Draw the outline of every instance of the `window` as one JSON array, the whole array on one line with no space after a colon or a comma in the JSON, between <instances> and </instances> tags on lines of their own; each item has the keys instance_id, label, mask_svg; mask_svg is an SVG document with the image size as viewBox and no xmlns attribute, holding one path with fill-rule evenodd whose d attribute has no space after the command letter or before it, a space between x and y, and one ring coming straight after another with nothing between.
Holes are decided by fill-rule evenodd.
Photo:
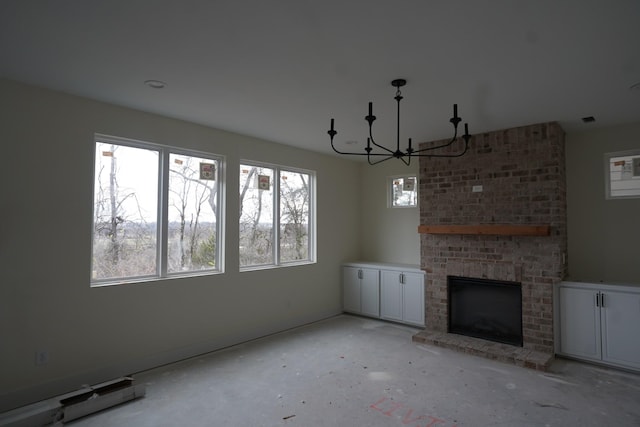
<instances>
[{"instance_id":1,"label":"window","mask_svg":"<svg viewBox=\"0 0 640 427\"><path fill-rule=\"evenodd\" d=\"M418 200L417 199L417 180L415 175L410 175L408 176L397 176L389 177L387 187L388 185L388 206L393 208L400 207L417 207Z\"/></svg>"},{"instance_id":2,"label":"window","mask_svg":"<svg viewBox=\"0 0 640 427\"><path fill-rule=\"evenodd\" d=\"M640 149L621 152L611 153L605 154L606 192L606 199L621 198L636 198L640 197Z\"/></svg>"},{"instance_id":3,"label":"window","mask_svg":"<svg viewBox=\"0 0 640 427\"><path fill-rule=\"evenodd\" d=\"M240 201L239 244L240 268L273 266L314 262L315 252L314 197L315 176L313 172L264 164L244 162L240 167Z\"/></svg>"},{"instance_id":4,"label":"window","mask_svg":"<svg viewBox=\"0 0 640 427\"><path fill-rule=\"evenodd\" d=\"M92 251L92 284L99 284L221 271L219 247L221 224L221 179L222 157L118 138L97 135L95 146L93 238Z\"/></svg>"}]
</instances>

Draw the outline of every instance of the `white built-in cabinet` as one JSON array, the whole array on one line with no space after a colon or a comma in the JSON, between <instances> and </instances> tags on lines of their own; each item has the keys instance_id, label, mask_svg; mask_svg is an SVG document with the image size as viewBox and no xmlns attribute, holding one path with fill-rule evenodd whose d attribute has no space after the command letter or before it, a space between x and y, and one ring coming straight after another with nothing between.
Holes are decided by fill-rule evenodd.
<instances>
[{"instance_id":1,"label":"white built-in cabinet","mask_svg":"<svg viewBox=\"0 0 640 427\"><path fill-rule=\"evenodd\" d=\"M375 268L360 267L354 266L343 266L343 282L344 298L343 307L344 311L374 317L379 317L379 270Z\"/></svg>"},{"instance_id":2,"label":"white built-in cabinet","mask_svg":"<svg viewBox=\"0 0 640 427\"><path fill-rule=\"evenodd\" d=\"M343 311L419 326L424 326L424 272L418 268L410 265L378 263L351 263L343 265Z\"/></svg>"},{"instance_id":3,"label":"white built-in cabinet","mask_svg":"<svg viewBox=\"0 0 640 427\"><path fill-rule=\"evenodd\" d=\"M390 270L381 270L380 291L381 295L380 302L380 316L384 319L424 326L424 275L419 273Z\"/></svg>"},{"instance_id":4,"label":"white built-in cabinet","mask_svg":"<svg viewBox=\"0 0 640 427\"><path fill-rule=\"evenodd\" d=\"M558 289L559 310L558 314L559 326L559 354L640 371L640 286L632 286L597 284L578 282L561 282Z\"/></svg>"}]
</instances>

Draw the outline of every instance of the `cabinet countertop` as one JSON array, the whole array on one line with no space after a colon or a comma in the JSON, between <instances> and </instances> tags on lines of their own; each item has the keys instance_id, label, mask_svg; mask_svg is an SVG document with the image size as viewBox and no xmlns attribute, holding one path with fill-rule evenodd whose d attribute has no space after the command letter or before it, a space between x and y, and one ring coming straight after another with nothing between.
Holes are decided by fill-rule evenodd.
<instances>
[{"instance_id":1,"label":"cabinet countertop","mask_svg":"<svg viewBox=\"0 0 640 427\"><path fill-rule=\"evenodd\" d=\"M394 270L398 271L425 274L425 273L418 265L412 264L392 263L382 262L355 261L357 262L346 262L341 265L346 266L362 268L372 268L388 270Z\"/></svg>"},{"instance_id":2,"label":"cabinet countertop","mask_svg":"<svg viewBox=\"0 0 640 427\"><path fill-rule=\"evenodd\" d=\"M640 291L640 284L635 283L613 282L594 282L574 280L564 280L558 284L558 286L581 287L583 288L596 289L625 290Z\"/></svg>"}]
</instances>

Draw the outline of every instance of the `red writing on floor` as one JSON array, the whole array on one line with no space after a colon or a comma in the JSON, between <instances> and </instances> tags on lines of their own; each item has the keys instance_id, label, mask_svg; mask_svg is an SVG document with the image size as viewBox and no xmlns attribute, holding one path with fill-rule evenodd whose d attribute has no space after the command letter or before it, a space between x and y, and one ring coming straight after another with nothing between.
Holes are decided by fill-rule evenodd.
<instances>
[{"instance_id":1,"label":"red writing on floor","mask_svg":"<svg viewBox=\"0 0 640 427\"><path fill-rule=\"evenodd\" d=\"M389 398L383 397L369 407L377 411L378 411L383 415L390 417L394 415L398 417L403 416L399 419L403 425L410 425L414 427L444 427L448 426L453 427L457 426L454 424L450 424L445 420L428 415L414 415L414 410L411 408L401 403L393 401Z\"/></svg>"}]
</instances>

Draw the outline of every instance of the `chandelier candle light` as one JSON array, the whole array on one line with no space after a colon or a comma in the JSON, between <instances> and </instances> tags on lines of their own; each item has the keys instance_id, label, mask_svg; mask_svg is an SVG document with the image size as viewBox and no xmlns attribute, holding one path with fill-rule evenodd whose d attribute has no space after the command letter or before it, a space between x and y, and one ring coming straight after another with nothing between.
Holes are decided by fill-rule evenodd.
<instances>
[{"instance_id":1,"label":"chandelier candle light","mask_svg":"<svg viewBox=\"0 0 640 427\"><path fill-rule=\"evenodd\" d=\"M397 143L395 151L384 146L377 144L374 139L372 133L372 125L376 118L372 113L372 102L369 102L368 109L368 115L364 118L368 122L369 130L369 135L365 152L345 152L337 150L334 145L334 138L337 132L334 128L334 118L331 119L331 126L328 132L333 150L338 154L367 156L367 160L370 165L374 165L390 159L395 158L402 160L406 165L410 165L411 157L459 157L467 153L469 141L471 137L468 132L468 124L465 122L465 133L462 137L464 141L464 150L454 153L443 153L442 149L451 146L457 139L457 129L458 125L461 120L457 113L457 104L453 104L453 116L449 121L454 125L454 134L451 140L444 144L415 151L412 147L412 141L410 137L408 140L408 145L405 151L400 150L400 102L403 98L401 94L400 88L406 85L406 79L396 79L391 82L392 86L396 87L396 95L394 98L397 103L397 133L396 135ZM372 144L384 152L373 152ZM372 161L373 156L383 158ZM442 150L439 152L434 152L437 150Z\"/></svg>"}]
</instances>

